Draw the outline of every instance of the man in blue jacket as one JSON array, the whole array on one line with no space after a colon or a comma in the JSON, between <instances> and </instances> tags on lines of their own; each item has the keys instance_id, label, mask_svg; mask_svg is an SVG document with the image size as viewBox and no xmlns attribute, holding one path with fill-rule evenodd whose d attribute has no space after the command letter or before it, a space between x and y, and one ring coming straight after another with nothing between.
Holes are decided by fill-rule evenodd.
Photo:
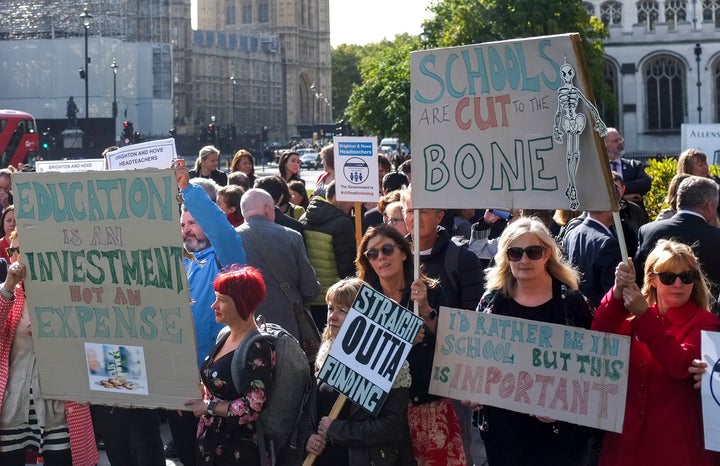
<instances>
[{"instance_id":1,"label":"man in blue jacket","mask_svg":"<svg viewBox=\"0 0 720 466\"><path fill-rule=\"evenodd\" d=\"M176 166L176 176L183 199L181 219L182 238L185 249L194 257L184 259L188 280L197 346L198 369L215 344L217 335L223 326L217 323L210 304L216 299L212 285L220 269L235 264L246 265L246 256L241 237L229 222L221 209L215 203L217 185L211 180L196 177L190 182L188 169L184 166ZM167 410L167 415L178 457L185 466L194 466L196 462L195 446L196 442L197 420L191 412L179 412Z\"/></svg>"}]
</instances>

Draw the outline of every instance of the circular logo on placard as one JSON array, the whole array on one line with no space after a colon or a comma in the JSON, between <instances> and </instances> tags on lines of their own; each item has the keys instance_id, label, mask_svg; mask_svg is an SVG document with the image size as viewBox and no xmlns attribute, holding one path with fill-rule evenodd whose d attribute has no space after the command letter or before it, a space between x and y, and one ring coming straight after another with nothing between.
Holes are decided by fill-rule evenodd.
<instances>
[{"instance_id":1,"label":"circular logo on placard","mask_svg":"<svg viewBox=\"0 0 720 466\"><path fill-rule=\"evenodd\" d=\"M347 160L343 168L343 173L346 180L353 184L361 184L367 180L369 175L369 166L365 161L358 157L354 157Z\"/></svg>"}]
</instances>

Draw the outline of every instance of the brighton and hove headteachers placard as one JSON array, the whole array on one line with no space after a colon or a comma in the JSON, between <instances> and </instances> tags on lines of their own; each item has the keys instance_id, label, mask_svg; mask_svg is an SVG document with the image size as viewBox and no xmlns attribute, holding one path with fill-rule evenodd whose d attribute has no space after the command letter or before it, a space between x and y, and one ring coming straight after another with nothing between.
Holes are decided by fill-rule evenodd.
<instances>
[{"instance_id":1,"label":"brighton and hove headteachers placard","mask_svg":"<svg viewBox=\"0 0 720 466\"><path fill-rule=\"evenodd\" d=\"M413 208L476 208L480 203L483 207L504 209L519 208L593 210L618 210L602 139L607 129L594 105L578 33L411 52L411 145L413 157Z\"/></svg>"},{"instance_id":2,"label":"brighton and hove headteachers placard","mask_svg":"<svg viewBox=\"0 0 720 466\"><path fill-rule=\"evenodd\" d=\"M461 400L468 400L507 409L615 432L622 432L628 379L630 337L542 322L442 307L439 315L433 373L429 393Z\"/></svg>"},{"instance_id":3,"label":"brighton and hove headteachers placard","mask_svg":"<svg viewBox=\"0 0 720 466\"><path fill-rule=\"evenodd\" d=\"M336 137L333 139L334 149L336 180L336 197L338 201L357 202L369 202L376 201L380 192L380 183L378 177L377 144L377 137Z\"/></svg>"},{"instance_id":4,"label":"brighton and hove headteachers placard","mask_svg":"<svg viewBox=\"0 0 720 466\"><path fill-rule=\"evenodd\" d=\"M326 383L371 414L376 416L380 411L422 325L422 319L377 291L367 286L363 285L348 313L328 356L319 373L318 378Z\"/></svg>"},{"instance_id":5,"label":"brighton and hove headteachers placard","mask_svg":"<svg viewBox=\"0 0 720 466\"><path fill-rule=\"evenodd\" d=\"M184 409L184 402L199 395L196 349L188 286L183 260L175 172L169 169L134 170L73 173L18 173L13 176L16 220L21 251L20 260L26 267L25 288L43 397L115 405Z\"/></svg>"}]
</instances>

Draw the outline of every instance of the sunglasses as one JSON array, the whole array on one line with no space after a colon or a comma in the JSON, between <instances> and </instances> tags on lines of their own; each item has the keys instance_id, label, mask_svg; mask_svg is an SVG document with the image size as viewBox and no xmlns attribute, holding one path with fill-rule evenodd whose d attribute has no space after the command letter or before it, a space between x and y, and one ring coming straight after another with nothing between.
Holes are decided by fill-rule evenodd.
<instances>
[{"instance_id":1,"label":"sunglasses","mask_svg":"<svg viewBox=\"0 0 720 466\"><path fill-rule=\"evenodd\" d=\"M404 218L388 218L388 219L387 223L392 226L394 226L398 224L399 223L404 222Z\"/></svg>"},{"instance_id":2,"label":"sunglasses","mask_svg":"<svg viewBox=\"0 0 720 466\"><path fill-rule=\"evenodd\" d=\"M385 257L391 256L394 252L395 248L399 246L392 243L385 243L378 249L374 248L366 250L364 254L368 260L373 261L377 260L381 252Z\"/></svg>"},{"instance_id":3,"label":"sunglasses","mask_svg":"<svg viewBox=\"0 0 720 466\"><path fill-rule=\"evenodd\" d=\"M8 256L9 257L13 256L15 254L20 252L20 248L18 247L9 247L5 249Z\"/></svg>"},{"instance_id":4,"label":"sunglasses","mask_svg":"<svg viewBox=\"0 0 720 466\"><path fill-rule=\"evenodd\" d=\"M537 260L541 259L546 248L547 247L536 245L534 246L530 246L526 248L514 247L508 248L507 252L507 256L509 260L513 262L520 261L524 253L530 260Z\"/></svg>"},{"instance_id":5,"label":"sunglasses","mask_svg":"<svg viewBox=\"0 0 720 466\"><path fill-rule=\"evenodd\" d=\"M692 284L698 277L697 271L686 271L681 273L665 272L653 272L653 274L659 277L661 283L665 285L673 285L678 277L683 284Z\"/></svg>"}]
</instances>

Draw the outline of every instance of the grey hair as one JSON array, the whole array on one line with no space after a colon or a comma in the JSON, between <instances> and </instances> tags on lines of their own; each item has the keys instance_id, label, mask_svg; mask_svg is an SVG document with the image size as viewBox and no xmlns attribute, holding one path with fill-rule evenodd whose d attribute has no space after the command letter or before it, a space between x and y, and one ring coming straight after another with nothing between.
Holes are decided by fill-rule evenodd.
<instances>
[{"instance_id":1,"label":"grey hair","mask_svg":"<svg viewBox=\"0 0 720 466\"><path fill-rule=\"evenodd\" d=\"M677 196L677 206L678 210L682 210L701 211L709 201L713 201L717 202L719 189L717 184L713 179L696 176L690 176L683 180L678 187Z\"/></svg>"}]
</instances>

